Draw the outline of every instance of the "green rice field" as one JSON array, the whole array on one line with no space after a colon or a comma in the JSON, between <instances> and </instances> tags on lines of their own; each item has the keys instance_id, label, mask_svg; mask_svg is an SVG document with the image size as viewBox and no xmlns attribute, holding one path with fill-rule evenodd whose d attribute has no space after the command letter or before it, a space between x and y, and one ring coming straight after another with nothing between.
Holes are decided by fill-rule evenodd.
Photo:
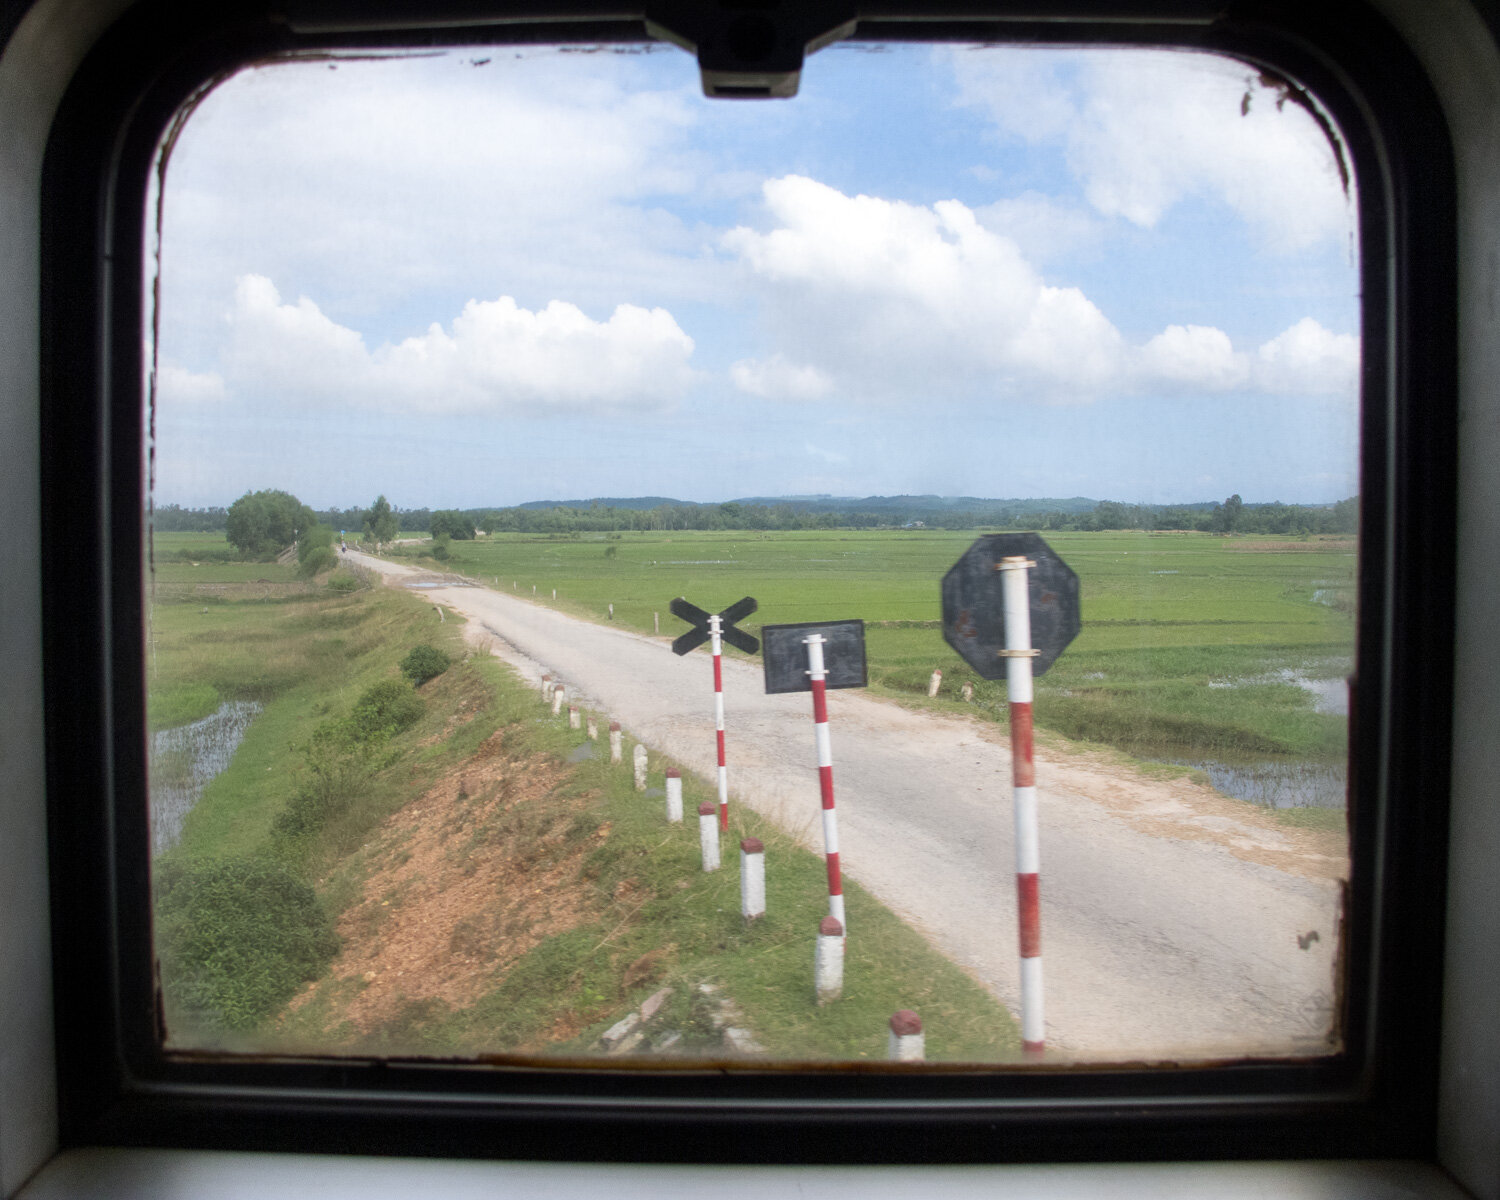
<instances>
[{"instance_id":1,"label":"green rice field","mask_svg":"<svg viewBox=\"0 0 1500 1200\"><path fill-rule=\"evenodd\" d=\"M1083 631L1037 685L1036 721L1043 733L1113 747L1132 756L1203 769L1223 791L1281 806L1341 804L1346 736L1342 681L1352 668L1356 542L1343 537L1274 538L1133 532L1047 534L1048 543L1081 577ZM679 594L712 612L748 594L757 597L760 610L746 625L857 618L866 621L872 690L921 705L959 706L962 684L972 682L974 708L1002 721L1004 685L980 680L941 638L940 579L978 534L929 530L600 534L545 537L505 534L454 543L443 569L461 572L492 587L516 591L593 620L609 621L650 634L657 613L664 638L686 629L666 609ZM177 538L201 543L209 534L158 535L158 564ZM191 565L159 564L158 579L191 577ZM940 696L928 702L927 684L934 667L944 672ZM397 546L420 561L432 543Z\"/></svg>"}]
</instances>

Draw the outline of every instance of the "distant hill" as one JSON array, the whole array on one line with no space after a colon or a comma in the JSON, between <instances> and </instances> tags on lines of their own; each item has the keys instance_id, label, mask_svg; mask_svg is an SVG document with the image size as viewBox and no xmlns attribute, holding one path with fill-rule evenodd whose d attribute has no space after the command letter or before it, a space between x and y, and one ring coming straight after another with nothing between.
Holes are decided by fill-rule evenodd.
<instances>
[{"instance_id":1,"label":"distant hill","mask_svg":"<svg viewBox=\"0 0 1500 1200\"><path fill-rule=\"evenodd\" d=\"M606 497L587 499L530 501L512 507L527 509L569 508L586 510L594 507L633 510L649 510L665 505L682 505L695 503L665 497L650 496L629 498L610 498Z\"/></svg>"},{"instance_id":2,"label":"distant hill","mask_svg":"<svg viewBox=\"0 0 1500 1200\"><path fill-rule=\"evenodd\" d=\"M1080 497L1065 498L995 499L972 497L942 497L934 495L914 495L843 497L821 494L765 497L740 497L726 503L773 508L785 506L799 512L820 513L828 512L895 513L904 514L1007 511L1013 513L1051 512L1080 513L1092 511L1097 504L1096 500ZM561 508L587 510L595 507L646 511L663 506L713 507L721 502L693 502L657 496L623 498L613 497L551 501L530 501L512 507L530 510Z\"/></svg>"},{"instance_id":3,"label":"distant hill","mask_svg":"<svg viewBox=\"0 0 1500 1200\"><path fill-rule=\"evenodd\" d=\"M965 496L943 497L928 494L856 497L838 497L826 495L740 498L735 503L772 507L787 505L798 511L817 512L895 512L904 513L990 512L1007 511L1013 513L1052 512L1078 513L1092 511L1099 501L1081 497L1065 498L996 499Z\"/></svg>"}]
</instances>

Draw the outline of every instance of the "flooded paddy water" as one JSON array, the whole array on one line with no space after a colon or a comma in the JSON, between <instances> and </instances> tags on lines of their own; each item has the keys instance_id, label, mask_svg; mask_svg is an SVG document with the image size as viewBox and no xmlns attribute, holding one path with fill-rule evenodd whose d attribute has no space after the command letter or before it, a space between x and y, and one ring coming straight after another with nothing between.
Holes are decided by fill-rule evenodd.
<instances>
[{"instance_id":1,"label":"flooded paddy water","mask_svg":"<svg viewBox=\"0 0 1500 1200\"><path fill-rule=\"evenodd\" d=\"M233 701L224 703L214 714L189 724L154 733L150 753L150 819L153 856L171 847L179 838L186 815L198 801L207 783L227 768L251 721L262 710L259 704L247 701Z\"/></svg>"},{"instance_id":2,"label":"flooded paddy water","mask_svg":"<svg viewBox=\"0 0 1500 1200\"><path fill-rule=\"evenodd\" d=\"M1344 808L1346 804L1346 763L1262 758L1220 758L1175 758L1163 760L1205 772L1212 786L1224 795L1275 808L1309 807ZM1288 668L1262 679L1212 681L1210 687L1232 687L1253 682L1277 681L1295 684L1311 694L1316 712L1348 717L1348 683L1344 677L1316 678Z\"/></svg>"}]
</instances>

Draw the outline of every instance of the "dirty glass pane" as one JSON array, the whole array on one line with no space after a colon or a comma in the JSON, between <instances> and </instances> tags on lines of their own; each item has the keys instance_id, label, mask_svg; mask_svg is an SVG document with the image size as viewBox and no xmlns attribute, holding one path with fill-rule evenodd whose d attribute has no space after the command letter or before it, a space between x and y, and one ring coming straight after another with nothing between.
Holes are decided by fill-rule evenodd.
<instances>
[{"instance_id":1,"label":"dirty glass pane","mask_svg":"<svg viewBox=\"0 0 1500 1200\"><path fill-rule=\"evenodd\" d=\"M151 213L150 470L148 638L155 916L169 1047L656 1061L1096 1061L1316 1055L1337 1049L1339 885L1348 873L1344 786L1357 553L1359 304L1354 188L1333 126L1297 85L1228 59L1167 51L842 45L812 57L794 101L706 101L691 57L671 48L473 52L264 65L206 95L171 143ZM1001 611L1008 578L1043 643L1029 648ZM972 585L945 615L943 578L962 560ZM826 704L807 690L825 651ZM1038 666L1029 715L1021 674Z\"/></svg>"}]
</instances>

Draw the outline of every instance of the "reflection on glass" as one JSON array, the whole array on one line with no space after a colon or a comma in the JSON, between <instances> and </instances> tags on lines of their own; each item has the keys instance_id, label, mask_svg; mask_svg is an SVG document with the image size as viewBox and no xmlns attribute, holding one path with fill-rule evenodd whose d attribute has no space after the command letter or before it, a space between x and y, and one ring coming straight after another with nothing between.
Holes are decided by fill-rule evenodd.
<instances>
[{"instance_id":1,"label":"reflection on glass","mask_svg":"<svg viewBox=\"0 0 1500 1200\"><path fill-rule=\"evenodd\" d=\"M707 102L685 54L486 50L438 57L275 64L237 74L201 101L172 148L161 195L159 326L148 393L154 424L148 639L157 932L171 1047L654 1060L1019 1062L1021 980L1007 687L945 644L939 581L979 536L1034 529L1080 577L1082 632L1035 685L1040 943L1046 1062L1323 1054L1337 1049L1339 883L1349 869L1342 803L1357 564L1358 270L1344 157L1307 95L1236 61L1180 53L860 46L820 52L794 102ZM868 684L831 691L822 735L806 692L773 692L730 632L820 621L863 621ZM719 694L708 646L674 656L678 596L709 615L754 596L754 614L729 613ZM832 778L845 934L831 934L826 799ZM814 988L819 944L843 954L837 987ZM747 872L764 868L764 915L741 915Z\"/></svg>"}]
</instances>

